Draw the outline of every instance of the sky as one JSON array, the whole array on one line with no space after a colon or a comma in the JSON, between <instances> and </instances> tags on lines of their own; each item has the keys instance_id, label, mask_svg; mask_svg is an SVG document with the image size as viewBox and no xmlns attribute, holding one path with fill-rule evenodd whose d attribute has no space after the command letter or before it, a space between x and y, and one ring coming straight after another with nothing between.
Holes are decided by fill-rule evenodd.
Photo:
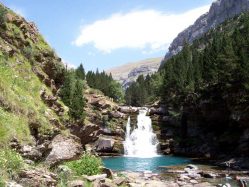
<instances>
[{"instance_id":1,"label":"sky","mask_svg":"<svg viewBox=\"0 0 249 187\"><path fill-rule=\"evenodd\" d=\"M213 0L0 0L5 5L26 18L26 20L35 22L39 30L46 40L61 58L72 67L77 67L81 62L86 70L104 70L124 64L154 57L163 57L166 53L170 44L179 32L191 25L199 16L208 11Z\"/></svg>"}]
</instances>

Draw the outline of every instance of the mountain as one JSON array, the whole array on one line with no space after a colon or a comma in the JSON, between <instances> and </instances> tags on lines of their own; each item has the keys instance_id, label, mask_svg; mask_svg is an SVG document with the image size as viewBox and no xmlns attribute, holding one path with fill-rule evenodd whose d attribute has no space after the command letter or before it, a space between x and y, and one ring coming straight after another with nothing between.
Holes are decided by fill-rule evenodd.
<instances>
[{"instance_id":1,"label":"mountain","mask_svg":"<svg viewBox=\"0 0 249 187\"><path fill-rule=\"evenodd\" d=\"M121 127L125 122L126 115L117 111L118 105L98 90L94 90L88 86L84 78L79 78L77 70L67 69L64 65L61 59L45 40L34 23L28 21L0 3L0 119L0 186L13 186L12 184L6 184L6 182L16 182L22 185L14 184L14 186L56 186L62 180L59 173L55 170L49 172L44 168L54 167L63 162L78 159L84 154L83 150L86 144L91 143L88 147L89 152L98 152L98 154L114 154L119 155L123 153L123 143L124 132Z\"/></svg>"},{"instance_id":2,"label":"mountain","mask_svg":"<svg viewBox=\"0 0 249 187\"><path fill-rule=\"evenodd\" d=\"M114 79L121 83L123 87L123 88L127 88L130 84L132 82L136 80L138 76L142 74L145 76L149 74L151 74L157 71L160 65L160 63L162 59L162 57L157 57L159 58L154 58L146 59L141 61L130 63L120 66L107 70L106 71L107 73L111 73Z\"/></svg>"},{"instance_id":3,"label":"mountain","mask_svg":"<svg viewBox=\"0 0 249 187\"><path fill-rule=\"evenodd\" d=\"M165 57L162 63L182 50L183 47L185 42L190 43L191 43L196 39L200 38L204 34L211 29L214 28L228 19L233 17L241 13L242 12L249 10L249 0L218 0L214 2L213 2L211 6L209 11L198 18L193 25L190 26L182 32L178 34L178 36L174 39L169 48L169 50L165 56Z\"/></svg>"}]
</instances>

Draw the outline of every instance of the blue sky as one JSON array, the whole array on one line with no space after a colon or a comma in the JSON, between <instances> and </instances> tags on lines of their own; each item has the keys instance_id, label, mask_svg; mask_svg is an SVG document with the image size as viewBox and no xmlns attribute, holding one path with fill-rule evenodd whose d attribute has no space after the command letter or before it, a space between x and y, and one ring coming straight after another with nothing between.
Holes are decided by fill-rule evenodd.
<instances>
[{"instance_id":1,"label":"blue sky","mask_svg":"<svg viewBox=\"0 0 249 187\"><path fill-rule=\"evenodd\" d=\"M78 66L81 62L87 70L94 70L98 68L101 70L106 69L130 62L148 58L164 56L170 43L177 34L189 25L193 23L196 18L207 11L213 0L132 0L0 0L5 5L22 15L29 21L34 21L45 38L52 47L63 60L73 66Z\"/></svg>"}]
</instances>

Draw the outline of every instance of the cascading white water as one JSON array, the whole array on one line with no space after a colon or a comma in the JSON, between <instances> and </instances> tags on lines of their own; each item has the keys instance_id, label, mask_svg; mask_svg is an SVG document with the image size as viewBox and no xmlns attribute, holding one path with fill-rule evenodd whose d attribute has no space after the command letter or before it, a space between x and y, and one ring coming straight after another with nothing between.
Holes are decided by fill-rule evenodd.
<instances>
[{"instance_id":1,"label":"cascading white water","mask_svg":"<svg viewBox=\"0 0 249 187\"><path fill-rule=\"evenodd\" d=\"M158 156L157 151L158 140L155 133L153 133L151 120L149 116L146 116L147 110L140 110L138 115L137 118L137 128L135 128L131 133L130 118L129 116L126 128L126 137L124 143L125 156L136 157L153 157Z\"/></svg>"}]
</instances>

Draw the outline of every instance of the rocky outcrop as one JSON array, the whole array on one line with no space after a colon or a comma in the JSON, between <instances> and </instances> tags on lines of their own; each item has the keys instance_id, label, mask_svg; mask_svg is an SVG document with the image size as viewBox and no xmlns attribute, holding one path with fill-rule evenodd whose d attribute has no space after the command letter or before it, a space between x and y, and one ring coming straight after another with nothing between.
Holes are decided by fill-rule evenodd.
<instances>
[{"instance_id":1,"label":"rocky outcrop","mask_svg":"<svg viewBox=\"0 0 249 187\"><path fill-rule=\"evenodd\" d=\"M72 125L69 127L71 131L71 133L75 135L80 138L81 142L81 143L83 146L91 142L93 142L97 140L98 138L100 127L97 125L91 123L87 123L83 126L76 125Z\"/></svg>"},{"instance_id":2,"label":"rocky outcrop","mask_svg":"<svg viewBox=\"0 0 249 187\"><path fill-rule=\"evenodd\" d=\"M51 147L51 151L45 160L45 163L51 166L59 163L63 161L73 160L79 158L82 152L82 146L80 143L80 139L74 136L66 136L59 134L52 140Z\"/></svg>"},{"instance_id":3,"label":"rocky outcrop","mask_svg":"<svg viewBox=\"0 0 249 187\"><path fill-rule=\"evenodd\" d=\"M248 11L249 9L249 1L247 0L215 0L217 1L213 2L209 11L209 12L201 16L196 20L194 24L189 27L182 32L178 34L178 36L174 39L169 48L169 50L165 57L163 61L163 63L168 59L176 54L180 51L181 51L183 47L185 42L190 43L204 35L207 32L211 29L214 28L226 20L240 14L242 12Z\"/></svg>"},{"instance_id":4,"label":"rocky outcrop","mask_svg":"<svg viewBox=\"0 0 249 187\"><path fill-rule=\"evenodd\" d=\"M119 140L102 136L101 136L95 144L94 147L95 151L100 155L108 155L108 153L112 153L112 155L116 154L117 155L122 155L124 153L124 149L122 140Z\"/></svg>"},{"instance_id":5,"label":"rocky outcrop","mask_svg":"<svg viewBox=\"0 0 249 187\"><path fill-rule=\"evenodd\" d=\"M31 170L22 170L19 175L20 179L20 181L18 182L24 186L36 187L41 186L53 187L57 185L57 181L58 179L56 174L46 171L39 169L35 169Z\"/></svg>"}]
</instances>

